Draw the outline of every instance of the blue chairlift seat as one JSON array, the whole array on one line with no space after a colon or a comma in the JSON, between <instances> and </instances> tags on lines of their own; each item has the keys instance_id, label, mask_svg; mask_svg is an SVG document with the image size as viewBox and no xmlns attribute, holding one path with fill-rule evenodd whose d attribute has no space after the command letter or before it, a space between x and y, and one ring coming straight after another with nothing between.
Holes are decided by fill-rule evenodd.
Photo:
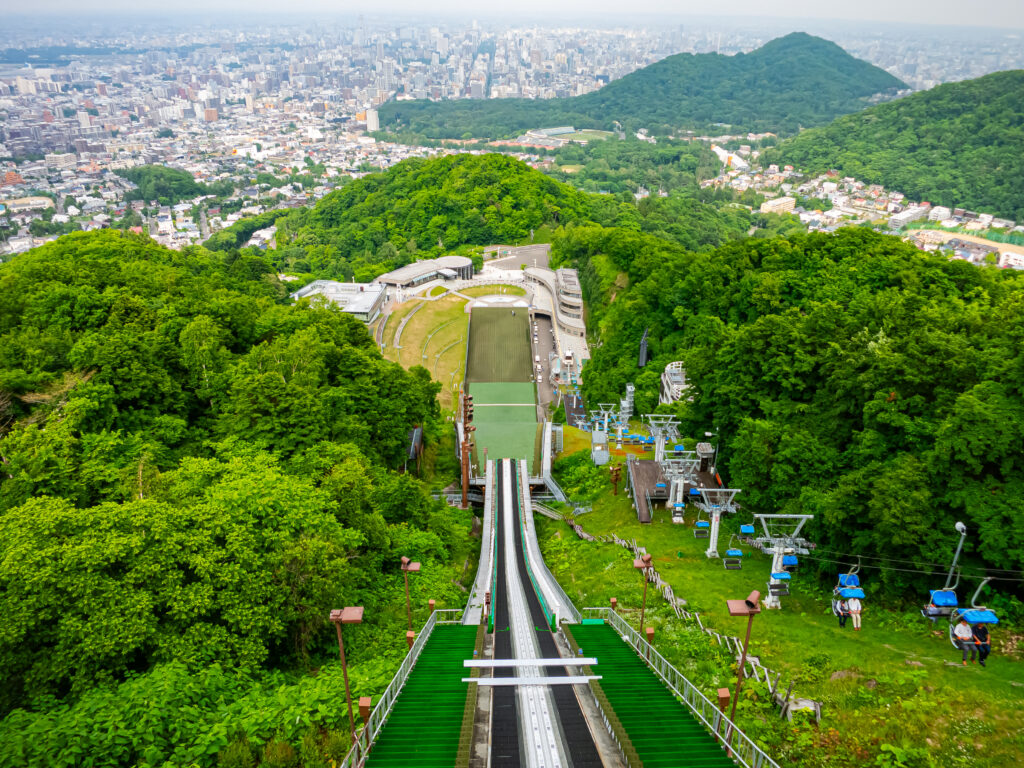
<instances>
[{"instance_id":1,"label":"blue chairlift seat","mask_svg":"<svg viewBox=\"0 0 1024 768\"><path fill-rule=\"evenodd\" d=\"M678 452L685 451L685 447L684 444L677 444L674 446L674 450Z\"/></svg>"},{"instance_id":2,"label":"blue chairlift seat","mask_svg":"<svg viewBox=\"0 0 1024 768\"><path fill-rule=\"evenodd\" d=\"M684 509L686 504L677 502L673 504L673 505L675 509Z\"/></svg>"},{"instance_id":3,"label":"blue chairlift seat","mask_svg":"<svg viewBox=\"0 0 1024 768\"><path fill-rule=\"evenodd\" d=\"M842 588L838 590L838 595L843 599L849 599L856 598L861 599L865 597L864 591L860 588Z\"/></svg>"},{"instance_id":4,"label":"blue chairlift seat","mask_svg":"<svg viewBox=\"0 0 1024 768\"><path fill-rule=\"evenodd\" d=\"M696 528L706 529L710 527L710 522L701 520L696 522Z\"/></svg>"},{"instance_id":5,"label":"blue chairlift seat","mask_svg":"<svg viewBox=\"0 0 1024 768\"><path fill-rule=\"evenodd\" d=\"M689 492L690 496L699 496L700 494L699 490L695 488L691 488Z\"/></svg>"},{"instance_id":6,"label":"blue chairlift seat","mask_svg":"<svg viewBox=\"0 0 1024 768\"><path fill-rule=\"evenodd\" d=\"M998 624L999 620L995 613L991 610L987 609L968 609L960 612L960 617L966 619L969 624Z\"/></svg>"},{"instance_id":7,"label":"blue chairlift seat","mask_svg":"<svg viewBox=\"0 0 1024 768\"><path fill-rule=\"evenodd\" d=\"M839 574L838 578L840 587L859 587L860 583L857 574Z\"/></svg>"},{"instance_id":8,"label":"blue chairlift seat","mask_svg":"<svg viewBox=\"0 0 1024 768\"><path fill-rule=\"evenodd\" d=\"M786 572L776 572L771 574L771 578L775 580L788 581L792 578L790 573Z\"/></svg>"},{"instance_id":9,"label":"blue chairlift seat","mask_svg":"<svg viewBox=\"0 0 1024 768\"><path fill-rule=\"evenodd\" d=\"M782 562L783 566L794 566L798 565L798 561L796 555L784 555Z\"/></svg>"},{"instance_id":10,"label":"blue chairlift seat","mask_svg":"<svg viewBox=\"0 0 1024 768\"><path fill-rule=\"evenodd\" d=\"M951 590L930 590L932 604L938 607L949 607L954 608L958 606L958 601L955 592Z\"/></svg>"},{"instance_id":11,"label":"blue chairlift seat","mask_svg":"<svg viewBox=\"0 0 1024 768\"><path fill-rule=\"evenodd\" d=\"M655 484L656 489L657 488L665 488L667 487L665 483L663 482L659 482Z\"/></svg>"},{"instance_id":12,"label":"blue chairlift seat","mask_svg":"<svg viewBox=\"0 0 1024 768\"><path fill-rule=\"evenodd\" d=\"M755 532L755 527L751 524L745 524L740 526L740 533L744 535L753 535Z\"/></svg>"},{"instance_id":13,"label":"blue chairlift seat","mask_svg":"<svg viewBox=\"0 0 1024 768\"><path fill-rule=\"evenodd\" d=\"M739 549L729 549L725 551L727 557L743 557L743 552Z\"/></svg>"}]
</instances>

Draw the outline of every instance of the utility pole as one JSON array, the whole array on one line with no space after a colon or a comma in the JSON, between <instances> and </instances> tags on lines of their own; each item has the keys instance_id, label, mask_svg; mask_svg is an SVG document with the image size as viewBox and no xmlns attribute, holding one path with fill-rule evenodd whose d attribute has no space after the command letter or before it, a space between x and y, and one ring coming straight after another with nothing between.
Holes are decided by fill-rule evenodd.
<instances>
[{"instance_id":1,"label":"utility pole","mask_svg":"<svg viewBox=\"0 0 1024 768\"><path fill-rule=\"evenodd\" d=\"M620 480L621 472L621 465L612 465L609 469L610 478L613 488L613 495L617 495L617 487Z\"/></svg>"}]
</instances>

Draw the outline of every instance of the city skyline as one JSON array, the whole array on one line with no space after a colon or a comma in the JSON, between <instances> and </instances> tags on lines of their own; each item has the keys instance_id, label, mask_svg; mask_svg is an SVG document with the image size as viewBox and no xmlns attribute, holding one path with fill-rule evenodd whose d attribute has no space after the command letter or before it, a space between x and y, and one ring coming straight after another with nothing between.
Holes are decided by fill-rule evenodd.
<instances>
[{"instance_id":1,"label":"city skyline","mask_svg":"<svg viewBox=\"0 0 1024 768\"><path fill-rule=\"evenodd\" d=\"M538 26L569 21L581 24L632 21L646 24L655 19L678 21L715 19L738 22L760 20L778 23L792 23L797 31L803 23L852 22L925 25L1024 30L1024 5L1013 0L987 0L972 5L969 17L963 13L963 5L952 0L911 0L895 6L882 0L864 0L855 6L830 6L827 10L812 0L791 0L770 9L756 0L732 0L716 6L714 14L708 14L706 4L690 0L675 3L669 11L653 0L640 0L631 4L627 13L620 4L602 0L568 0L552 12L550 6L538 0L524 0L511 9L484 9L465 0L442 0L425 13L421 4L403 0L389 0L367 5L347 4L342 7L327 0L295 0L289 7L288 16L296 17L313 14L342 18L360 14L405 17L412 21L434 18L440 21L479 19L530 20ZM33 6L31 17L19 13L24 18L59 15L102 19L115 14L148 17L167 14L167 5L153 0L90 0L83 2L68 0L42 0ZM244 11L248 15L282 16L280 5L262 0L218 0L214 3L182 0L175 5L175 16L192 13L207 15L230 14Z\"/></svg>"}]
</instances>

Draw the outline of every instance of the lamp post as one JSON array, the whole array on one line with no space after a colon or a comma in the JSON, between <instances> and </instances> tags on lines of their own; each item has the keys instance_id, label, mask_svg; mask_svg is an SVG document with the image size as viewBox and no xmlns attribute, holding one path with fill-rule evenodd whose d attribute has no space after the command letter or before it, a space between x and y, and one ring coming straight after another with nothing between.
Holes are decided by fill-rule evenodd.
<instances>
[{"instance_id":1,"label":"lamp post","mask_svg":"<svg viewBox=\"0 0 1024 768\"><path fill-rule=\"evenodd\" d=\"M642 636L643 632L646 602L647 586L648 581L647 576L647 569L652 568L652 556L649 554L644 554L641 558L635 559L633 564L635 568L641 571L644 581L644 588L639 630Z\"/></svg>"},{"instance_id":2,"label":"lamp post","mask_svg":"<svg viewBox=\"0 0 1024 768\"><path fill-rule=\"evenodd\" d=\"M329 617L336 627L340 657L342 665L347 705L353 745L356 739L356 729L354 720L345 653L343 643L342 624L359 624L363 621L364 607L346 607L342 609L336 609L332 610Z\"/></svg>"},{"instance_id":3,"label":"lamp post","mask_svg":"<svg viewBox=\"0 0 1024 768\"><path fill-rule=\"evenodd\" d=\"M713 460L713 468L717 473L717 453L718 449L719 437L717 426L714 432L705 432L705 437L715 437L715 442Z\"/></svg>"},{"instance_id":4,"label":"lamp post","mask_svg":"<svg viewBox=\"0 0 1024 768\"><path fill-rule=\"evenodd\" d=\"M956 532L960 533L960 540L945 584L944 589L948 589L952 580L962 549L965 540L967 535L967 528L965 524L958 521L955 525Z\"/></svg>"},{"instance_id":5,"label":"lamp post","mask_svg":"<svg viewBox=\"0 0 1024 768\"><path fill-rule=\"evenodd\" d=\"M412 632L411 611L411 607L408 576L410 572L414 573L420 571L421 567L421 563L417 562L411 562L410 558L403 556L401 559L401 568L403 572L407 605L408 630Z\"/></svg>"},{"instance_id":6,"label":"lamp post","mask_svg":"<svg viewBox=\"0 0 1024 768\"><path fill-rule=\"evenodd\" d=\"M753 617L760 613L760 593L755 590L744 600L727 600L727 606L730 616L747 616L748 624L739 666L736 691L733 698L730 716L731 723L735 716L736 707L739 697L744 675L745 664L751 632ZM726 738L731 734L731 726Z\"/></svg>"}]
</instances>

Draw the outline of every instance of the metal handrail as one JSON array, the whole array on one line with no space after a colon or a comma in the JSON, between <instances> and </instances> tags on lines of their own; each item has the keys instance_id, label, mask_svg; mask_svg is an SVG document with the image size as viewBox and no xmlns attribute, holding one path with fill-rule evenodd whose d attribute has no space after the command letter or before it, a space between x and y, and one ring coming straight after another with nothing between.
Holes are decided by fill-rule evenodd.
<instances>
[{"instance_id":1,"label":"metal handrail","mask_svg":"<svg viewBox=\"0 0 1024 768\"><path fill-rule=\"evenodd\" d=\"M605 619L634 649L647 664L690 710L693 715L705 725L716 740L722 744L732 758L746 768L779 768L778 764L748 737L697 688L629 625L622 617L608 608L583 608L588 617Z\"/></svg>"},{"instance_id":2,"label":"metal handrail","mask_svg":"<svg viewBox=\"0 0 1024 768\"><path fill-rule=\"evenodd\" d=\"M460 624L464 609L444 609L433 611L418 635L395 675L374 708L364 727L357 735L354 744L337 768L361 768L365 763L375 741L386 721L420 654L436 625Z\"/></svg>"},{"instance_id":3,"label":"metal handrail","mask_svg":"<svg viewBox=\"0 0 1024 768\"><path fill-rule=\"evenodd\" d=\"M570 615L561 617L568 620L572 623L580 623L581 615L560 584L550 571L541 555L536 565L538 571L544 570L542 575L556 598L562 602ZM529 551L527 544L527 534L525 522L525 517L521 516L519 522L522 527L524 558L526 562L527 570L534 585L543 608L547 608L543 593L538 584L531 563ZM531 508L526 504L528 495L528 488L520 488L521 509L525 511ZM535 535L533 540L539 555L539 544ZM551 614L550 610L544 610L549 622L551 621Z\"/></svg>"}]
</instances>

